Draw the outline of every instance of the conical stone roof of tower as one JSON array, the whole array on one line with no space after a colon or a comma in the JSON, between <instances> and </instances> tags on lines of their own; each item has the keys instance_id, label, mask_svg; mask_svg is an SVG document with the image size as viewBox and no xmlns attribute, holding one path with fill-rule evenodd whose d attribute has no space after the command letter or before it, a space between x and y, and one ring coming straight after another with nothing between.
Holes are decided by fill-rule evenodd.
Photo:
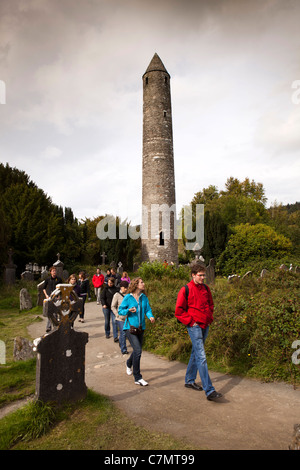
<instances>
[{"instance_id":1,"label":"conical stone roof of tower","mask_svg":"<svg viewBox=\"0 0 300 470\"><path fill-rule=\"evenodd\" d=\"M165 67L163 63L157 53L155 53L144 75L147 73L154 71L161 71L166 73L170 76Z\"/></svg>"}]
</instances>

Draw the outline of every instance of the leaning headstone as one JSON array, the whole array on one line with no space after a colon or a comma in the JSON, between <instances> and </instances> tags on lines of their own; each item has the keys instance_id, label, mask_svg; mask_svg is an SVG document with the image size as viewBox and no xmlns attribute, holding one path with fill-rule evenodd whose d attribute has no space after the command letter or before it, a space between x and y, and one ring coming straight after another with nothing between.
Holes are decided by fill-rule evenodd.
<instances>
[{"instance_id":1,"label":"leaning headstone","mask_svg":"<svg viewBox=\"0 0 300 470\"><path fill-rule=\"evenodd\" d=\"M26 281L33 281L34 279L34 275L33 273L29 271L26 271L21 274L21 278Z\"/></svg>"},{"instance_id":2,"label":"leaning headstone","mask_svg":"<svg viewBox=\"0 0 300 470\"><path fill-rule=\"evenodd\" d=\"M44 279L42 282L37 285L38 292L37 303L38 306L43 306L43 302L45 298L45 295L43 291L45 283Z\"/></svg>"},{"instance_id":3,"label":"leaning headstone","mask_svg":"<svg viewBox=\"0 0 300 470\"><path fill-rule=\"evenodd\" d=\"M206 283L209 284L213 284L215 281L215 261L212 257L212 260L211 258L209 264L206 268Z\"/></svg>"},{"instance_id":4,"label":"leaning headstone","mask_svg":"<svg viewBox=\"0 0 300 470\"><path fill-rule=\"evenodd\" d=\"M14 338L14 344L13 355L14 361L25 360L27 360L35 357L36 355L34 351L33 350L33 343L27 339L19 336Z\"/></svg>"},{"instance_id":5,"label":"leaning headstone","mask_svg":"<svg viewBox=\"0 0 300 470\"><path fill-rule=\"evenodd\" d=\"M266 277L269 272L268 270L264 268L261 272L260 275L261 279L262 278Z\"/></svg>"},{"instance_id":6,"label":"leaning headstone","mask_svg":"<svg viewBox=\"0 0 300 470\"><path fill-rule=\"evenodd\" d=\"M250 271L246 272L243 276L242 279L245 279L251 276L252 275L252 271Z\"/></svg>"},{"instance_id":7,"label":"leaning headstone","mask_svg":"<svg viewBox=\"0 0 300 470\"><path fill-rule=\"evenodd\" d=\"M65 402L76 401L85 398L87 392L87 388L85 382L85 346L88 341L88 333L75 331L72 326L78 314L82 309L82 301L73 290L73 286L66 284L59 284L49 298L45 302L45 309L48 316L56 328L42 338L35 347L38 353L37 357L36 380L36 394L37 398L43 401Z\"/></svg>"},{"instance_id":8,"label":"leaning headstone","mask_svg":"<svg viewBox=\"0 0 300 470\"><path fill-rule=\"evenodd\" d=\"M289 270L287 269L289 268L285 265L283 263L280 267L280 269L284 270L285 271Z\"/></svg>"},{"instance_id":9,"label":"leaning headstone","mask_svg":"<svg viewBox=\"0 0 300 470\"><path fill-rule=\"evenodd\" d=\"M26 288L22 288L20 291L19 297L20 299L20 310L28 310L32 308L32 300L31 296Z\"/></svg>"}]
</instances>

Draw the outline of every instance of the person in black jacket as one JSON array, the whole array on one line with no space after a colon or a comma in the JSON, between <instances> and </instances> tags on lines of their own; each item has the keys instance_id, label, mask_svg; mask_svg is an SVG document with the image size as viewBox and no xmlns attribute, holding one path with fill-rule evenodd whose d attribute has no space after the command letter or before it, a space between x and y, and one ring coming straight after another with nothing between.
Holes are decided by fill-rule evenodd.
<instances>
[{"instance_id":1,"label":"person in black jacket","mask_svg":"<svg viewBox=\"0 0 300 470\"><path fill-rule=\"evenodd\" d=\"M105 319L105 332L106 338L110 338L110 317L112 320L112 325L114 341L118 343L118 332L117 325L115 320L115 316L111 308L112 299L115 293L118 292L118 288L114 285L115 283L114 278L108 278L108 285L103 289L100 297L100 301L102 306L103 312Z\"/></svg>"},{"instance_id":2,"label":"person in black jacket","mask_svg":"<svg viewBox=\"0 0 300 470\"><path fill-rule=\"evenodd\" d=\"M82 311L79 316L79 322L80 322L84 323L85 303L87 297L91 298L90 297L90 291L89 280L87 279L84 271L79 272L79 278L78 283L80 287L80 292L79 296L83 299L82 310Z\"/></svg>"}]
</instances>

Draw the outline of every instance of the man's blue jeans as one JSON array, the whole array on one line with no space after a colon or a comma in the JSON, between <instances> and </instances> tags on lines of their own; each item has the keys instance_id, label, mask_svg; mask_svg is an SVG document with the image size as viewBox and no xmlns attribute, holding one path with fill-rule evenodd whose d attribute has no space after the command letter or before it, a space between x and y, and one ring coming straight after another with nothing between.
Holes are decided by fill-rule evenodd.
<instances>
[{"instance_id":1,"label":"man's blue jeans","mask_svg":"<svg viewBox=\"0 0 300 470\"><path fill-rule=\"evenodd\" d=\"M113 333L113 337L116 338L118 337L118 331L115 319L115 316L111 309L105 308L103 308L103 312L105 320L105 333L106 337L109 337L110 335L110 317L112 320L112 325Z\"/></svg>"},{"instance_id":2,"label":"man's blue jeans","mask_svg":"<svg viewBox=\"0 0 300 470\"><path fill-rule=\"evenodd\" d=\"M198 369L203 389L207 396L215 390L213 386L209 375L204 345L206 339L208 334L209 326L205 329L200 328L196 323L193 327L187 327L188 332L192 342L192 350L189 362L187 367L185 379L185 383L194 383L196 379L197 373Z\"/></svg>"}]
</instances>

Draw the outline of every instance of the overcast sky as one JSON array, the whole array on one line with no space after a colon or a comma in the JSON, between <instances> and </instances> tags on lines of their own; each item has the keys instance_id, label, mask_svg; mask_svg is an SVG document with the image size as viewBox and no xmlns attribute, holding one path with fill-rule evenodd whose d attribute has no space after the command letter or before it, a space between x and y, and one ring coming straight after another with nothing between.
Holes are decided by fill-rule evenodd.
<instances>
[{"instance_id":1,"label":"overcast sky","mask_svg":"<svg viewBox=\"0 0 300 470\"><path fill-rule=\"evenodd\" d=\"M72 208L77 219L92 218L109 213L136 223L141 223L142 157L142 76L156 51L171 76L175 171L177 210L191 201L195 193L213 184L221 191L230 175L244 181L246 177L264 185L269 206L275 202L286 204L299 201L300 151L300 95L292 86L300 77L300 2L296 0L21 0L0 0L0 79L6 86L5 104L0 104L0 149L1 161L28 173L33 181L49 195L55 204Z\"/></svg>"}]
</instances>

